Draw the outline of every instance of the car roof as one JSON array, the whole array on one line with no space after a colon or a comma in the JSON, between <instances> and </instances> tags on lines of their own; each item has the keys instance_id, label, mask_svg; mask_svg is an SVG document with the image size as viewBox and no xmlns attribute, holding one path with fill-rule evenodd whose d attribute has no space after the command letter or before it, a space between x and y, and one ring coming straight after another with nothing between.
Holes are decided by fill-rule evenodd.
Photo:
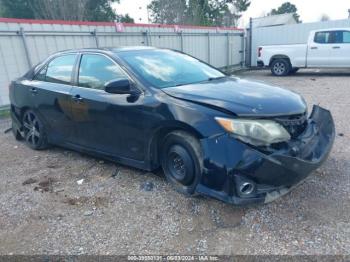
<instances>
[{"instance_id":1,"label":"car roof","mask_svg":"<svg viewBox=\"0 0 350 262\"><path fill-rule=\"evenodd\" d=\"M108 52L117 53L131 51L151 50L155 50L158 48L147 46L123 46L121 47L113 47L95 48L91 48L71 49L58 52L57 54L71 53L74 52Z\"/></svg>"}]
</instances>

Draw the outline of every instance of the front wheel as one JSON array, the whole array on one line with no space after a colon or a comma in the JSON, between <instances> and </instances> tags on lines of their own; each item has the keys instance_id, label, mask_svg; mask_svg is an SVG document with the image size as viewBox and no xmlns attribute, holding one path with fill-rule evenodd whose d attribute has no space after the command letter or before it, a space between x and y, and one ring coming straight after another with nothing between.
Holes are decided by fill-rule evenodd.
<instances>
[{"instance_id":1,"label":"front wheel","mask_svg":"<svg viewBox=\"0 0 350 262\"><path fill-rule=\"evenodd\" d=\"M35 150L39 150L44 149L48 147L48 142L45 128L43 123L39 117L34 111L30 110L29 110L24 113L22 121L23 124L24 136L26 143L29 147Z\"/></svg>"},{"instance_id":2,"label":"front wheel","mask_svg":"<svg viewBox=\"0 0 350 262\"><path fill-rule=\"evenodd\" d=\"M291 69L291 67L289 61L285 59L276 59L272 62L271 67L271 71L273 75L278 76L285 76L289 74Z\"/></svg>"},{"instance_id":3,"label":"front wheel","mask_svg":"<svg viewBox=\"0 0 350 262\"><path fill-rule=\"evenodd\" d=\"M196 187L200 181L202 172L202 151L198 139L186 132L182 131L174 131L167 135L163 144L161 162L164 173L166 178L176 191L188 196L194 194Z\"/></svg>"}]
</instances>

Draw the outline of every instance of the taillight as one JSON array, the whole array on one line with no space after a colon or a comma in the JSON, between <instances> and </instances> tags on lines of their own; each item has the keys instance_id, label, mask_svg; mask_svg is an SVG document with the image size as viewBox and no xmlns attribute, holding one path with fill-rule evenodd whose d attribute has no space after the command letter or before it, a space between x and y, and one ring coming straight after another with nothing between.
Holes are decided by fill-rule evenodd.
<instances>
[{"instance_id":1,"label":"taillight","mask_svg":"<svg viewBox=\"0 0 350 262\"><path fill-rule=\"evenodd\" d=\"M262 51L262 47L259 47L258 50L258 57L261 57Z\"/></svg>"}]
</instances>

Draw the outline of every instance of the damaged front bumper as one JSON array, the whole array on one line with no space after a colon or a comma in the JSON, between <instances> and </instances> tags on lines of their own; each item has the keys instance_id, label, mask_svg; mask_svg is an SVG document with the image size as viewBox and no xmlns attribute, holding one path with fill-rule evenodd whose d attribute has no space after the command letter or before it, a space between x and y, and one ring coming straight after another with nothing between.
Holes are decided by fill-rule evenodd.
<instances>
[{"instance_id":1,"label":"damaged front bumper","mask_svg":"<svg viewBox=\"0 0 350 262\"><path fill-rule=\"evenodd\" d=\"M204 170L201 181L197 187L197 192L219 199L226 202L239 205L243 204L260 203L265 203L270 202L287 193L296 185L305 179L309 174L320 166L326 159L331 150L334 141L335 131L333 119L329 111L318 106L314 106L313 110L308 120L306 129L301 135L277 149L272 149L266 150L254 148L226 134L201 140L204 153Z\"/></svg>"}]
</instances>

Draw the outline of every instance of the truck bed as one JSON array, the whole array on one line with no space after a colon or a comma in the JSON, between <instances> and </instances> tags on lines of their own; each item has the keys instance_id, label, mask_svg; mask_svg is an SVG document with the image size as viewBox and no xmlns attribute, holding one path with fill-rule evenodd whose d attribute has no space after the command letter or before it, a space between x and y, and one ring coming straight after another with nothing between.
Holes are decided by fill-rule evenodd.
<instances>
[{"instance_id":1,"label":"truck bed","mask_svg":"<svg viewBox=\"0 0 350 262\"><path fill-rule=\"evenodd\" d=\"M261 55L258 60L263 61L263 62L265 66L269 66L271 59L277 56L288 56L293 66L301 68L306 66L306 61L308 45L306 44L290 44L288 45L274 45L262 46Z\"/></svg>"}]
</instances>

